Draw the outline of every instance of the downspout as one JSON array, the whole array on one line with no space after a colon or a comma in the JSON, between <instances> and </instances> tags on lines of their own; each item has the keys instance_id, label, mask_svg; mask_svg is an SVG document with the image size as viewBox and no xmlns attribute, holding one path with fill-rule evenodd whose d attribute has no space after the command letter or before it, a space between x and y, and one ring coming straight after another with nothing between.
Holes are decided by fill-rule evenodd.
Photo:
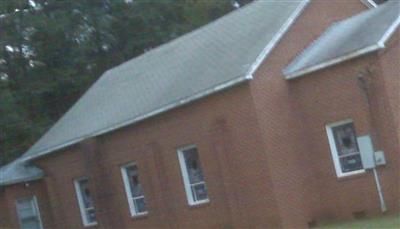
<instances>
[{"instance_id":1,"label":"downspout","mask_svg":"<svg viewBox=\"0 0 400 229\"><path fill-rule=\"evenodd\" d=\"M372 112L372 108L368 89L369 87L369 83L367 78L365 77L371 77L372 72L368 69L364 71L360 72L357 78L359 85L360 88L364 96L369 112L368 119L371 126L370 125L371 133L371 137L373 142L379 142L379 132L378 132L373 119L371 116ZM379 176L376 166L372 169L373 171L374 179L375 181L378 194L382 213L386 212L387 211L387 207L384 198L384 196ZM376 144L374 145L378 145L380 144Z\"/></svg>"}]
</instances>

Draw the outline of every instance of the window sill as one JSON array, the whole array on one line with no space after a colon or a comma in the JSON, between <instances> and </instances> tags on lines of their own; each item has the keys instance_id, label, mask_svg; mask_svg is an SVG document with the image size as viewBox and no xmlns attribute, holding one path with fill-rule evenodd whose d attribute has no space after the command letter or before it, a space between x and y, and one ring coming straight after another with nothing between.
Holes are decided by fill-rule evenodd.
<instances>
[{"instance_id":1,"label":"window sill","mask_svg":"<svg viewBox=\"0 0 400 229\"><path fill-rule=\"evenodd\" d=\"M147 212L145 213L138 214L134 215L131 215L131 219L134 220L144 219L148 217L149 213Z\"/></svg>"},{"instance_id":2,"label":"window sill","mask_svg":"<svg viewBox=\"0 0 400 229\"><path fill-rule=\"evenodd\" d=\"M93 222L95 223L84 224L84 227L94 227L98 226L98 222Z\"/></svg>"},{"instance_id":3,"label":"window sill","mask_svg":"<svg viewBox=\"0 0 400 229\"><path fill-rule=\"evenodd\" d=\"M367 171L365 170L362 170L358 171L347 174L342 175L338 177L337 178L338 181L344 181L348 180L357 179L366 175L367 173Z\"/></svg>"},{"instance_id":4,"label":"window sill","mask_svg":"<svg viewBox=\"0 0 400 229\"><path fill-rule=\"evenodd\" d=\"M196 203L190 204L189 207L190 209L194 209L198 208L207 207L209 204L210 206L210 201L208 200L206 201L204 201Z\"/></svg>"}]
</instances>

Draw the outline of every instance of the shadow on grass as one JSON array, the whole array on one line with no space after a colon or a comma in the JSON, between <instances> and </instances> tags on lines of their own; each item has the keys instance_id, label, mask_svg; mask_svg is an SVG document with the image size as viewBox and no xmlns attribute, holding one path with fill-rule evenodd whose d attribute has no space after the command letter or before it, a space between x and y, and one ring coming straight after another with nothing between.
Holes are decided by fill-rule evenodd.
<instances>
[{"instance_id":1,"label":"shadow on grass","mask_svg":"<svg viewBox=\"0 0 400 229\"><path fill-rule=\"evenodd\" d=\"M395 214L397 215L392 215L379 217L375 218L368 218L343 222L331 223L324 225L322 225L315 228L320 229L400 229L400 214Z\"/></svg>"}]
</instances>

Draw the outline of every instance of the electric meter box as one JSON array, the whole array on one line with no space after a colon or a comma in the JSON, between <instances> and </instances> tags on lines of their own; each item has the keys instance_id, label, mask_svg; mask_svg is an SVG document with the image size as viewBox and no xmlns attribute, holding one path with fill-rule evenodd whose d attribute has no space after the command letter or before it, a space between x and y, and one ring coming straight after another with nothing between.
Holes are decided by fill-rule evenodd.
<instances>
[{"instance_id":1,"label":"electric meter box","mask_svg":"<svg viewBox=\"0 0 400 229\"><path fill-rule=\"evenodd\" d=\"M384 152L382 151L378 151L374 153L375 159L375 164L378 165L384 165L386 164L386 160L384 154Z\"/></svg>"},{"instance_id":2,"label":"electric meter box","mask_svg":"<svg viewBox=\"0 0 400 229\"><path fill-rule=\"evenodd\" d=\"M365 136L361 136L357 137L357 141L360 152L362 163L364 169L371 169L375 168L375 158L373 146L371 139L369 135L363 135Z\"/></svg>"}]
</instances>

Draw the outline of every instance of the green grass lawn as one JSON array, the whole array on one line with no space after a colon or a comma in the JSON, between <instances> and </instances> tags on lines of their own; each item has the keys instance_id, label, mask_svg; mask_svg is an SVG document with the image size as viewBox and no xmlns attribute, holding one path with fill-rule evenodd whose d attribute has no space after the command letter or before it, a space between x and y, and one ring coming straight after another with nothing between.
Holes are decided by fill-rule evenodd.
<instances>
[{"instance_id":1,"label":"green grass lawn","mask_svg":"<svg viewBox=\"0 0 400 229\"><path fill-rule=\"evenodd\" d=\"M329 224L317 227L319 229L400 229L400 214L395 215L387 216L376 218L364 219L351 221L332 224Z\"/></svg>"},{"instance_id":2,"label":"green grass lawn","mask_svg":"<svg viewBox=\"0 0 400 229\"><path fill-rule=\"evenodd\" d=\"M364 219L360 220L356 220L325 225L316 227L316 229L400 229L400 214L395 215L387 216L376 218ZM2 228L0 225L0 229L12 229L10 228Z\"/></svg>"}]
</instances>

